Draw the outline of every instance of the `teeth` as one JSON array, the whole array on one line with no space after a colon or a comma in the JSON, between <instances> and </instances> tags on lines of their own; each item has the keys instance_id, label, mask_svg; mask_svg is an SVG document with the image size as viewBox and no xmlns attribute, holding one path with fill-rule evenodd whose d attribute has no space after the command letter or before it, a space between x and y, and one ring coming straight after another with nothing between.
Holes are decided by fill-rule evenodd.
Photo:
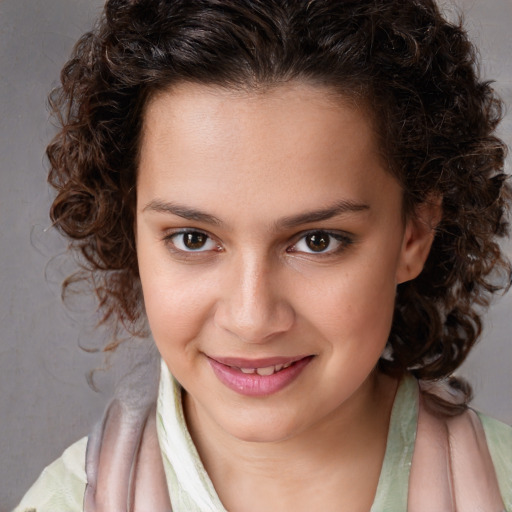
<instances>
[{"instance_id":1,"label":"teeth","mask_svg":"<svg viewBox=\"0 0 512 512\"><path fill-rule=\"evenodd\" d=\"M269 376L273 374L289 367L293 364L292 362L284 364L278 364L274 366L265 367L261 368L238 368L242 373L247 374L257 374L261 376Z\"/></svg>"},{"instance_id":2,"label":"teeth","mask_svg":"<svg viewBox=\"0 0 512 512\"><path fill-rule=\"evenodd\" d=\"M275 366L268 366L270 367L258 368L256 370L257 374L261 376L268 376L272 375L275 371Z\"/></svg>"}]
</instances>

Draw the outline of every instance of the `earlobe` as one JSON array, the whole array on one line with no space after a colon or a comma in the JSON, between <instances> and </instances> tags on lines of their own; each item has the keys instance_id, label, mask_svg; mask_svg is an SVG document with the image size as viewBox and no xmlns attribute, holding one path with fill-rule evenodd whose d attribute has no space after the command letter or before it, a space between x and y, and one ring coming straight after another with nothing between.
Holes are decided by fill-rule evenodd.
<instances>
[{"instance_id":1,"label":"earlobe","mask_svg":"<svg viewBox=\"0 0 512 512\"><path fill-rule=\"evenodd\" d=\"M430 251L435 235L436 228L442 218L442 196L436 195L434 196L429 196L423 203L419 204L407 219L401 251L400 260L396 276L396 280L397 284L412 280L420 274Z\"/></svg>"}]
</instances>

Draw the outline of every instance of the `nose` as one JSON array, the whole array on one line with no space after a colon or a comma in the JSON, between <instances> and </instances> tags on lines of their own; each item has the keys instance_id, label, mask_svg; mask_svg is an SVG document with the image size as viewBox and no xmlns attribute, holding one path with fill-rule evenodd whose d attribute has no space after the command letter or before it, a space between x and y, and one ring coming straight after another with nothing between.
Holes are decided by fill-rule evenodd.
<instances>
[{"instance_id":1,"label":"nose","mask_svg":"<svg viewBox=\"0 0 512 512\"><path fill-rule=\"evenodd\" d=\"M292 306L287 297L286 290L279 278L279 271L253 254L246 257L240 257L238 262L225 273L225 280L222 286L224 290L216 308L215 317L215 322L217 326L231 333L244 342L257 343L265 343L275 336L289 330L293 325L295 314Z\"/></svg>"}]
</instances>

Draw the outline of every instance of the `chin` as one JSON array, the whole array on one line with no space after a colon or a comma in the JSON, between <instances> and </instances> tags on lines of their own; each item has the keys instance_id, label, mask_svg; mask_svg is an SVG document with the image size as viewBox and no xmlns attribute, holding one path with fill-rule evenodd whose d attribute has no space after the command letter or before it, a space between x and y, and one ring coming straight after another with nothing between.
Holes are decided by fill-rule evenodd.
<instances>
[{"instance_id":1,"label":"chin","mask_svg":"<svg viewBox=\"0 0 512 512\"><path fill-rule=\"evenodd\" d=\"M250 414L245 419L238 417L228 424L224 420L220 426L233 437L245 442L252 443L275 443L285 441L293 437L302 431L306 427L302 427L289 419L283 418L281 414L277 416L270 414L261 413L256 416Z\"/></svg>"}]
</instances>

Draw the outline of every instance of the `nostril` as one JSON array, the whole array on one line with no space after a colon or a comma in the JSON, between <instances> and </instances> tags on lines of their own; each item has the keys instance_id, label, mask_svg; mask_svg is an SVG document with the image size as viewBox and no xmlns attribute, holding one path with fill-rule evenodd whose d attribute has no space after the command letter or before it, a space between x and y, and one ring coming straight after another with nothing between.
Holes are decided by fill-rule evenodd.
<instances>
[{"instance_id":1,"label":"nostril","mask_svg":"<svg viewBox=\"0 0 512 512\"><path fill-rule=\"evenodd\" d=\"M216 310L215 317L215 325L219 328L230 333L235 336L241 341L248 343L263 343L268 341L277 335L286 332L292 327L295 316L292 308L284 303L265 307L253 305L249 307L240 304L234 305L224 304Z\"/></svg>"}]
</instances>

